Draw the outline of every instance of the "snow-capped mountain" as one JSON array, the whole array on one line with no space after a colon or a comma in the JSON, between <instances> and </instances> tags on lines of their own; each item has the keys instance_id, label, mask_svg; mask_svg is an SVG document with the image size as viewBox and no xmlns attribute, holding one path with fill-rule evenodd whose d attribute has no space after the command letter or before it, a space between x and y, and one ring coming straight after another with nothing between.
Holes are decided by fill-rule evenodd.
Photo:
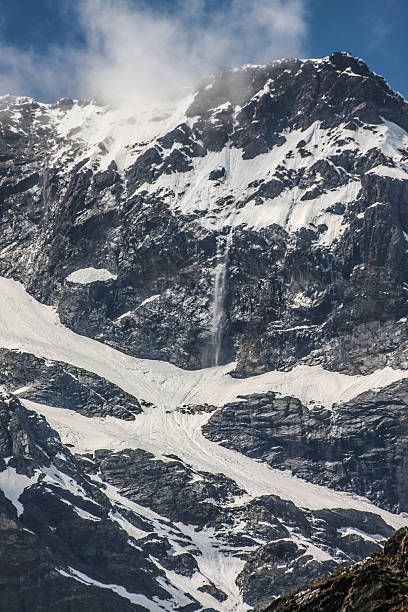
<instances>
[{"instance_id":1,"label":"snow-capped mountain","mask_svg":"<svg viewBox=\"0 0 408 612\"><path fill-rule=\"evenodd\" d=\"M1 212L0 263L0 381L3 385L0 423L1 582L8 609L59 610L259 610L273 598L367 555L408 521L408 487L406 483L408 356L408 104L362 62L343 52L318 60L287 60L226 71L202 82L197 91L158 108L110 107L64 99L53 105L7 96L0 98L0 190Z\"/></svg>"}]
</instances>

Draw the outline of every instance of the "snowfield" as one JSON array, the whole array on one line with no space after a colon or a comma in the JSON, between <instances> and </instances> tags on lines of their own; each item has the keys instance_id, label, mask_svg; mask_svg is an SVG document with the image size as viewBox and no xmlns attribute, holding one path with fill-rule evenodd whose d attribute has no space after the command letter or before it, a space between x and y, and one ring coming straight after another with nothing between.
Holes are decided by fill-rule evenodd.
<instances>
[{"instance_id":1,"label":"snowfield","mask_svg":"<svg viewBox=\"0 0 408 612\"><path fill-rule=\"evenodd\" d=\"M340 493L308 483L207 440L202 434L201 427L209 417L209 413L188 415L176 409L182 405L207 403L219 406L234 400L240 395L271 390L298 397L305 402L314 401L330 406L334 401L349 399L370 388L383 386L407 376L407 372L388 368L366 376L350 376L326 371L319 367L300 366L289 372L272 372L246 379L234 379L227 375L233 365L215 367L197 371L186 371L165 362L133 358L96 341L77 334L61 325L54 310L35 301L18 282L0 278L0 288L2 299L0 305L0 347L25 351L50 360L62 361L95 373L110 381L138 398L152 402L153 406L129 423L114 418L90 419L62 409L35 405L26 401L26 406L44 414L65 442L73 443L76 451L83 452L103 448L117 450L125 448L143 448L158 457L171 453L179 455L185 463L198 470L224 474L235 481L252 497L268 494L274 494L307 508L336 507L355 508L380 513L390 525L398 527L406 522L405 517L397 517L356 496Z\"/></svg>"},{"instance_id":2,"label":"snowfield","mask_svg":"<svg viewBox=\"0 0 408 612\"><path fill-rule=\"evenodd\" d=\"M123 421L114 417L98 418L89 418L64 409L46 406L27 400L22 400L26 407L45 416L50 425L59 432L63 443L72 444L76 452L82 453L95 451L102 448L117 451L129 448L141 448L166 461L166 455L177 455L186 464L197 470L216 474L221 473L233 480L247 493L246 497L235 499L237 505L263 495L276 495L284 499L292 501L296 506L310 509L329 508L350 508L380 514L387 523L397 528L407 524L406 515L397 516L377 507L363 498L355 495L339 492L296 478L286 471L272 469L267 465L209 440L202 435L202 426L211 417L209 413L191 415L183 413L176 409L170 410L160 407L145 408L143 413L136 416L135 421Z\"/></svg>"},{"instance_id":3,"label":"snowfield","mask_svg":"<svg viewBox=\"0 0 408 612\"><path fill-rule=\"evenodd\" d=\"M366 376L353 376L327 371L319 366L298 366L288 372L274 371L244 379L236 379L228 375L235 368L233 364L191 371L182 369L167 362L134 358L92 339L75 333L62 325L53 309L38 302L28 294L19 282L0 277L0 347L24 351L54 361L61 361L97 374L138 398L151 402L156 406L165 409L172 409L187 404L208 404L220 406L235 400L241 395L272 391L285 395L297 397L306 404L312 401L330 407L333 403L346 401L369 389L382 387L408 376L408 371L385 368Z\"/></svg>"}]
</instances>

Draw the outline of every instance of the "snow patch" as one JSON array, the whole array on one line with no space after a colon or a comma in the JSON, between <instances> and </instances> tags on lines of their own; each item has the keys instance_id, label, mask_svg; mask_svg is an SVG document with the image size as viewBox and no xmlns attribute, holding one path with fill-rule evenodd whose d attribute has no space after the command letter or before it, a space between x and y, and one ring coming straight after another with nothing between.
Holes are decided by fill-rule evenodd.
<instances>
[{"instance_id":1,"label":"snow patch","mask_svg":"<svg viewBox=\"0 0 408 612\"><path fill-rule=\"evenodd\" d=\"M388 177L400 180L408 180L408 172L401 168L382 165L379 165L368 171L367 174L375 174L381 176Z\"/></svg>"},{"instance_id":2,"label":"snow patch","mask_svg":"<svg viewBox=\"0 0 408 612\"><path fill-rule=\"evenodd\" d=\"M33 477L29 477L23 474L18 474L14 467L8 467L0 473L0 490L4 493L5 497L11 501L17 511L17 516L20 516L24 512L24 508L19 499L24 490L37 482L38 476L37 472Z\"/></svg>"},{"instance_id":3,"label":"snow patch","mask_svg":"<svg viewBox=\"0 0 408 612\"><path fill-rule=\"evenodd\" d=\"M146 305L147 304L160 298L160 294L156 294L156 295L151 296L140 303L138 307L141 307ZM128 312L127 314L129 314Z\"/></svg>"},{"instance_id":4,"label":"snow patch","mask_svg":"<svg viewBox=\"0 0 408 612\"><path fill-rule=\"evenodd\" d=\"M377 543L382 542L387 538L380 534L369 534L359 529L350 527L345 528L338 528L337 531L343 536L352 535L356 535L368 541Z\"/></svg>"},{"instance_id":5,"label":"snow patch","mask_svg":"<svg viewBox=\"0 0 408 612\"><path fill-rule=\"evenodd\" d=\"M107 269L101 268L88 267L88 268L79 269L73 272L66 277L67 281L77 284L90 284L98 281L102 282L110 280L116 280L117 276L108 271Z\"/></svg>"}]
</instances>

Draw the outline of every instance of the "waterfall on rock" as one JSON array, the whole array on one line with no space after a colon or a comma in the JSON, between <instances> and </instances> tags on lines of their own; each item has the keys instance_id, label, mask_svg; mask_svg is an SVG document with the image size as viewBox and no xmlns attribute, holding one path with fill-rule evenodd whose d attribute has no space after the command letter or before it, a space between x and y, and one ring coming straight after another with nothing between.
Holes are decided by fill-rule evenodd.
<instances>
[{"instance_id":1,"label":"waterfall on rock","mask_svg":"<svg viewBox=\"0 0 408 612\"><path fill-rule=\"evenodd\" d=\"M222 236L218 237L217 242L214 291L212 329L212 339L213 361L213 365L219 365L225 319L225 307L226 282L229 259L229 253L232 240L232 229L226 237Z\"/></svg>"}]
</instances>

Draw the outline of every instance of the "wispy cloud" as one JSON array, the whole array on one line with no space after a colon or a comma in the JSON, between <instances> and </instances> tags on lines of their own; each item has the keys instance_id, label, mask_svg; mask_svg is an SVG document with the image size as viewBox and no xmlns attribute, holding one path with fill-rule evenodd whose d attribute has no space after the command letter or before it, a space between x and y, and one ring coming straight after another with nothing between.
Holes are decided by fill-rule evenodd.
<instances>
[{"instance_id":1,"label":"wispy cloud","mask_svg":"<svg viewBox=\"0 0 408 612\"><path fill-rule=\"evenodd\" d=\"M369 31L371 40L368 44L368 50L378 50L380 47L382 52L388 52L390 35L391 37L397 28L400 22L399 0L382 0L381 5L381 11L372 11L369 15L365 16L364 25Z\"/></svg>"},{"instance_id":2,"label":"wispy cloud","mask_svg":"<svg viewBox=\"0 0 408 612\"><path fill-rule=\"evenodd\" d=\"M382 49L387 48L387 43L390 36L391 36L396 24L395 17L392 21L391 19L386 22L378 18L375 18L371 26L371 40L368 46L369 50L377 49L381 47Z\"/></svg>"},{"instance_id":3,"label":"wispy cloud","mask_svg":"<svg viewBox=\"0 0 408 612\"><path fill-rule=\"evenodd\" d=\"M80 64L79 59L79 54L72 49L67 50L68 54L61 49L55 47L45 57L34 50L22 50L0 42L0 95L9 93L17 95L26 95L37 97L41 100L57 98L64 96L70 91L76 92L78 86L77 73L77 68Z\"/></svg>"},{"instance_id":4,"label":"wispy cloud","mask_svg":"<svg viewBox=\"0 0 408 612\"><path fill-rule=\"evenodd\" d=\"M179 0L174 10L161 12L142 2L126 0L81 0L76 7L76 16L85 40L85 47L81 48L53 46L44 58L34 50L24 51L8 46L0 45L0 91L57 98L70 92L75 97L96 97L108 102L119 103L128 100L143 102L165 95L172 95L179 89L190 85L206 74L214 73L222 66L267 62L278 57L302 55L306 29L304 0L225 0L218 9L207 0Z\"/></svg>"}]
</instances>

